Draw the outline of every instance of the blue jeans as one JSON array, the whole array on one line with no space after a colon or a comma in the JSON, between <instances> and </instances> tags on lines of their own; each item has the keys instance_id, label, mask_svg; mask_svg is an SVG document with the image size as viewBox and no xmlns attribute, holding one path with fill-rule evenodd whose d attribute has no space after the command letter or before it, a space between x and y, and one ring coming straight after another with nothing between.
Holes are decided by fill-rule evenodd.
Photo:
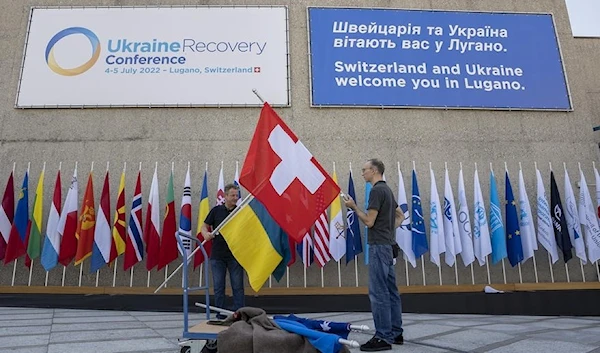
<instances>
[{"instance_id":1,"label":"blue jeans","mask_svg":"<svg viewBox=\"0 0 600 353\"><path fill-rule=\"evenodd\" d=\"M375 336L391 344L396 336L403 333L402 324L402 319L401 300L396 281L395 270L393 262L393 253L391 245L373 245L369 244L369 278L368 282L369 290L369 297L376 331Z\"/></svg>"},{"instance_id":2,"label":"blue jeans","mask_svg":"<svg viewBox=\"0 0 600 353\"><path fill-rule=\"evenodd\" d=\"M233 295L234 306L233 311L245 306L243 267L233 258L230 259L210 259L211 266L212 270L214 291L214 305L219 308L228 309L223 306L225 300L226 272L228 268Z\"/></svg>"}]
</instances>

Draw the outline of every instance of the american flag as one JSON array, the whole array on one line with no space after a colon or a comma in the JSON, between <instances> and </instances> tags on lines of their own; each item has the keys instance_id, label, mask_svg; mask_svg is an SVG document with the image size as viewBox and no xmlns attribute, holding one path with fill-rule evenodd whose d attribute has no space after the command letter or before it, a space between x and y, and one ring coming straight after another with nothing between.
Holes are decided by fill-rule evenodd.
<instances>
[{"instance_id":1,"label":"american flag","mask_svg":"<svg viewBox=\"0 0 600 353\"><path fill-rule=\"evenodd\" d=\"M314 237L315 257L320 267L323 267L331 258L329 252L329 224L327 215L325 210L317 219L315 223L314 230Z\"/></svg>"}]
</instances>

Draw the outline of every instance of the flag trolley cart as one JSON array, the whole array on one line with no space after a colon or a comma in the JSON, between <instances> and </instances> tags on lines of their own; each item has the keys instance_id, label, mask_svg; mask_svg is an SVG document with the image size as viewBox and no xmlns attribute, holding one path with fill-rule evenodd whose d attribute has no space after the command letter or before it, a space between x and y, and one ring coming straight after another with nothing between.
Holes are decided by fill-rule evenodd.
<instances>
[{"instance_id":1,"label":"flag trolley cart","mask_svg":"<svg viewBox=\"0 0 600 353\"><path fill-rule=\"evenodd\" d=\"M202 341L206 341L206 347L212 349L214 343L214 352L216 352L216 341L218 333L228 328L227 326L212 325L208 324L210 317L209 287L208 266L203 266L204 276L204 284L200 283L199 287L190 287L188 282L189 262L193 254L199 250L201 251L205 259L208 259L207 253L201 241L194 237L190 237L180 233L177 239L179 245L181 249L185 249L181 237L186 237L198 243L198 248L188 256L186 264L185 255L182 264L183 270L182 274L183 302L183 316L184 324L182 338L179 342L181 353L200 353L205 345ZM189 300L188 296L191 291L205 291L206 311L206 318L190 328L189 321Z\"/></svg>"},{"instance_id":2,"label":"flag trolley cart","mask_svg":"<svg viewBox=\"0 0 600 353\"><path fill-rule=\"evenodd\" d=\"M202 242L196 238L181 234L177 239L181 249L184 249L183 243L181 237L189 238L198 243L198 247L189 255L186 253L188 260L182 263L183 270L182 274L183 278L182 282L183 296L183 316L184 324L182 336L183 338L179 340L180 349L180 353L186 353L217 352L216 340L219 333L229 328L229 326L209 323L211 311L209 293L208 265L203 267L204 275L204 284L200 283L199 287L190 287L188 283L189 262L195 252L201 251L206 260L208 257ZM192 291L205 291L205 304L195 302L195 306L205 308L205 318L195 325L190 327L189 318L189 293ZM346 338L349 331L367 331L370 327L363 325L352 325L348 323L343 323L347 328ZM316 320L302 319L291 314L287 317L279 316L270 316L269 319L275 319L281 326L281 319L286 320L293 318L298 321L303 322ZM337 342L343 345L355 348L359 346L358 342L338 337ZM316 323L322 329L315 329L315 324L311 327L305 323L308 327L308 331L321 331L326 332L322 323ZM294 332L306 337L310 337L311 335L286 328L282 328L289 332ZM218 312L231 314L234 312L219 308L213 308ZM341 323L334 323L326 322L326 325L334 324L341 325Z\"/></svg>"}]
</instances>

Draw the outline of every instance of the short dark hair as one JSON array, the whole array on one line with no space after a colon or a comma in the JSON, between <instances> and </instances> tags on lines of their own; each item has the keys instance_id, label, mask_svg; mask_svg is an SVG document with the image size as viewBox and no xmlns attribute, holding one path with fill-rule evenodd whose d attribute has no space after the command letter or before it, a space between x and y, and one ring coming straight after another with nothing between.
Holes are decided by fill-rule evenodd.
<instances>
[{"instance_id":1,"label":"short dark hair","mask_svg":"<svg viewBox=\"0 0 600 353\"><path fill-rule=\"evenodd\" d=\"M385 168L384 164L381 160L374 158L368 160L373 167L381 174L383 175L385 170Z\"/></svg>"},{"instance_id":2,"label":"short dark hair","mask_svg":"<svg viewBox=\"0 0 600 353\"><path fill-rule=\"evenodd\" d=\"M225 184L224 191L226 195L230 189L234 189L239 190L239 186L238 186L233 183L230 183L226 185Z\"/></svg>"}]
</instances>

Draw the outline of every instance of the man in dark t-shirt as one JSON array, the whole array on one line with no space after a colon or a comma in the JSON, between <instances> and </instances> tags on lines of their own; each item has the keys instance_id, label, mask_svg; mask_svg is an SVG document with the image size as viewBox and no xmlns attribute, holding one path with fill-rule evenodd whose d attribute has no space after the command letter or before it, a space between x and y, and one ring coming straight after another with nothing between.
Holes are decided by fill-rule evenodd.
<instances>
[{"instance_id":1,"label":"man in dark t-shirt","mask_svg":"<svg viewBox=\"0 0 600 353\"><path fill-rule=\"evenodd\" d=\"M211 269L213 277L214 297L214 305L219 308L226 309L223 305L225 300L226 273L228 269L233 295L233 300L234 304L233 311L245 306L243 268L237 261L231 252L226 241L222 235L218 233L214 234L209 231L209 227L214 230L237 206L239 187L234 184L229 184L224 187L225 196L225 200L224 204L213 207L207 216L201 229L202 234L205 240L213 240L210 258ZM225 319L226 315L218 314L216 318Z\"/></svg>"},{"instance_id":2,"label":"man in dark t-shirt","mask_svg":"<svg viewBox=\"0 0 600 353\"><path fill-rule=\"evenodd\" d=\"M354 201L348 195L344 195L344 201L347 207L352 209L363 223L368 227L369 261L369 295L376 332L372 338L360 347L360 351L380 351L393 349L391 344L403 344L403 335L400 296L396 282L394 259L397 255L398 249L395 238L395 229L404 221L404 214L399 208L392 191L383 179L384 165L379 159L369 159L362 168L362 175L365 180L373 185L370 193L367 213L360 211Z\"/></svg>"}]
</instances>

